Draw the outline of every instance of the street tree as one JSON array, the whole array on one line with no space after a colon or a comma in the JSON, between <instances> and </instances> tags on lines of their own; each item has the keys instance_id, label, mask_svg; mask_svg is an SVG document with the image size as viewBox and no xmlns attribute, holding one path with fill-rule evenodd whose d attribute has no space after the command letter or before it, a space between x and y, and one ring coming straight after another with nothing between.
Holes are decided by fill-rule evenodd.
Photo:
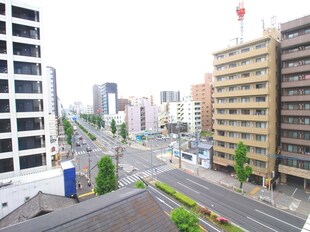
<instances>
[{"instance_id":1,"label":"street tree","mask_svg":"<svg viewBox=\"0 0 310 232\"><path fill-rule=\"evenodd\" d=\"M182 207L180 207L172 210L171 215L170 214L171 219L177 227L178 228L180 232L196 232L201 231L199 227L199 219L193 214L189 212Z\"/></svg>"},{"instance_id":2,"label":"street tree","mask_svg":"<svg viewBox=\"0 0 310 232\"><path fill-rule=\"evenodd\" d=\"M126 128L126 123L125 122L121 124L120 130L120 134L123 139L123 141L127 141L126 140L128 134Z\"/></svg>"},{"instance_id":3,"label":"street tree","mask_svg":"<svg viewBox=\"0 0 310 232\"><path fill-rule=\"evenodd\" d=\"M134 188L136 188L145 189L146 187L142 181L140 180L139 180L135 182Z\"/></svg>"},{"instance_id":4,"label":"street tree","mask_svg":"<svg viewBox=\"0 0 310 232\"><path fill-rule=\"evenodd\" d=\"M96 185L95 189L94 190L96 194L101 195L108 193L112 191L116 190L116 183L115 166L112 161L112 159L108 156L103 156L98 162L98 173L95 179Z\"/></svg>"},{"instance_id":5,"label":"street tree","mask_svg":"<svg viewBox=\"0 0 310 232\"><path fill-rule=\"evenodd\" d=\"M116 125L115 119L112 119L111 123L110 124L111 131L113 135L113 137L114 137L117 130Z\"/></svg>"},{"instance_id":6,"label":"street tree","mask_svg":"<svg viewBox=\"0 0 310 232\"><path fill-rule=\"evenodd\" d=\"M242 189L243 184L249 177L252 173L252 168L247 164L249 159L248 158L246 155L247 153L247 146L242 143L244 142L240 141L237 146L237 148L235 151L234 159L235 163L234 168L238 181L239 179L240 185L240 189Z\"/></svg>"}]
</instances>

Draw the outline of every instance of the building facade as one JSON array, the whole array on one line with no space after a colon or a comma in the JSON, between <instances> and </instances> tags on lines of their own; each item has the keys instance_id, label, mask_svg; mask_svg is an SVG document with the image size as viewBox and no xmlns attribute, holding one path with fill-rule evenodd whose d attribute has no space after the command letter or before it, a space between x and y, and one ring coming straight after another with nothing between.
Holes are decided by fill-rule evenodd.
<instances>
[{"instance_id":1,"label":"building facade","mask_svg":"<svg viewBox=\"0 0 310 232\"><path fill-rule=\"evenodd\" d=\"M193 100L196 101L200 101L201 103L201 126L203 131L207 131L211 132L213 127L213 119L212 121L213 115L212 101L213 97L212 98L213 90L213 86L212 73L206 73L204 79L204 83L200 84L192 85L191 88L191 95Z\"/></svg>"},{"instance_id":2,"label":"building facade","mask_svg":"<svg viewBox=\"0 0 310 232\"><path fill-rule=\"evenodd\" d=\"M281 24L281 49L282 71L281 88L282 92L281 101L281 154L280 158L279 171L281 175L281 182L285 183L288 182L300 183L304 188L310 188L310 16L306 16L301 18Z\"/></svg>"},{"instance_id":3,"label":"building facade","mask_svg":"<svg viewBox=\"0 0 310 232\"><path fill-rule=\"evenodd\" d=\"M247 156L249 159L249 164L252 168L253 172L249 180L265 186L267 179L271 178L276 168L275 157L279 140L277 135L279 126L277 106L278 108L280 69L279 71L280 46L279 39L280 35L279 31L273 28L265 29L263 37L231 47L214 53L214 132L214 151L213 162L215 168L233 170L234 162L233 158L238 142L242 141L248 148Z\"/></svg>"},{"instance_id":4,"label":"building facade","mask_svg":"<svg viewBox=\"0 0 310 232\"><path fill-rule=\"evenodd\" d=\"M118 111L125 111L125 106L129 104L129 99L119 98L118 101Z\"/></svg>"},{"instance_id":5,"label":"building facade","mask_svg":"<svg viewBox=\"0 0 310 232\"><path fill-rule=\"evenodd\" d=\"M127 105L125 109L125 122L127 127L128 133L139 132L147 130L158 130L158 108L159 107L150 105L149 101L148 99L144 99L144 101L140 101L140 105Z\"/></svg>"},{"instance_id":6,"label":"building facade","mask_svg":"<svg viewBox=\"0 0 310 232\"><path fill-rule=\"evenodd\" d=\"M31 7L27 4L7 0L0 3L0 80L1 84L0 117L0 178L11 177L44 170L50 169L52 165L50 151L50 143L48 89L48 80L47 76L41 48L41 29L39 8Z\"/></svg>"},{"instance_id":7,"label":"building facade","mask_svg":"<svg viewBox=\"0 0 310 232\"><path fill-rule=\"evenodd\" d=\"M106 115L114 114L118 114L118 93L117 84L115 83L106 83L102 85L102 102L103 114Z\"/></svg>"},{"instance_id":8,"label":"building facade","mask_svg":"<svg viewBox=\"0 0 310 232\"><path fill-rule=\"evenodd\" d=\"M164 103L173 102L179 102L180 100L180 91L161 91L160 94L160 104Z\"/></svg>"},{"instance_id":9,"label":"building facade","mask_svg":"<svg viewBox=\"0 0 310 232\"><path fill-rule=\"evenodd\" d=\"M103 86L95 84L97 85L93 85L93 114L96 115L101 116L103 115L102 100L102 87Z\"/></svg>"},{"instance_id":10,"label":"building facade","mask_svg":"<svg viewBox=\"0 0 310 232\"><path fill-rule=\"evenodd\" d=\"M173 124L174 123L179 123L177 122L186 123L187 125L187 132L190 133L200 132L201 130L201 102L199 101L192 101L190 96L189 98L185 98L184 101L180 102L170 102L169 105L169 122Z\"/></svg>"}]
</instances>

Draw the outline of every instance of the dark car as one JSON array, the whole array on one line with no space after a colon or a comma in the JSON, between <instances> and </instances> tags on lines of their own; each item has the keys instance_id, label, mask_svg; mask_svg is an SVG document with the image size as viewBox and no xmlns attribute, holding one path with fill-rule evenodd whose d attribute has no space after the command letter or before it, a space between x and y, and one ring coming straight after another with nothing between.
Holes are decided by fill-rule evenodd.
<instances>
[{"instance_id":1,"label":"dark car","mask_svg":"<svg viewBox=\"0 0 310 232\"><path fill-rule=\"evenodd\" d=\"M81 146L80 142L76 142L76 146Z\"/></svg>"},{"instance_id":2,"label":"dark car","mask_svg":"<svg viewBox=\"0 0 310 232\"><path fill-rule=\"evenodd\" d=\"M91 147L86 147L86 152L91 152L92 151Z\"/></svg>"}]
</instances>

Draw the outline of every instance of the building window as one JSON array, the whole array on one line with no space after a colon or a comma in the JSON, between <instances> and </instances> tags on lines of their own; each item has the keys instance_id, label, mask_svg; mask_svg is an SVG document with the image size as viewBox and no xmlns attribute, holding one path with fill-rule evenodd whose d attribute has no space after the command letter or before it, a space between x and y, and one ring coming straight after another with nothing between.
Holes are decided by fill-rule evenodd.
<instances>
[{"instance_id":1,"label":"building window","mask_svg":"<svg viewBox=\"0 0 310 232\"><path fill-rule=\"evenodd\" d=\"M250 134L248 133L242 133L242 137L241 135L242 139L244 139L249 140L250 138Z\"/></svg>"},{"instance_id":2,"label":"building window","mask_svg":"<svg viewBox=\"0 0 310 232\"><path fill-rule=\"evenodd\" d=\"M264 148L260 148L256 147L255 150L256 153L259 154L266 155L266 149Z\"/></svg>"},{"instance_id":3,"label":"building window","mask_svg":"<svg viewBox=\"0 0 310 232\"><path fill-rule=\"evenodd\" d=\"M294 32L289 34L288 35L288 39L290 39L298 36L300 34L298 32Z\"/></svg>"},{"instance_id":4,"label":"building window","mask_svg":"<svg viewBox=\"0 0 310 232\"><path fill-rule=\"evenodd\" d=\"M229 78L229 80L233 80L237 79L237 75L230 75Z\"/></svg>"},{"instance_id":5,"label":"building window","mask_svg":"<svg viewBox=\"0 0 310 232\"><path fill-rule=\"evenodd\" d=\"M261 84L256 84L256 89L261 89L266 88L266 84L264 83L259 83Z\"/></svg>"},{"instance_id":6,"label":"building window","mask_svg":"<svg viewBox=\"0 0 310 232\"><path fill-rule=\"evenodd\" d=\"M256 97L256 102L265 102L266 100L266 98L264 97Z\"/></svg>"},{"instance_id":7,"label":"building window","mask_svg":"<svg viewBox=\"0 0 310 232\"><path fill-rule=\"evenodd\" d=\"M242 97L241 100L242 103L245 103L250 102L250 98L248 97Z\"/></svg>"},{"instance_id":8,"label":"building window","mask_svg":"<svg viewBox=\"0 0 310 232\"><path fill-rule=\"evenodd\" d=\"M229 63L229 68L233 68L237 66L236 63L231 63L230 65Z\"/></svg>"},{"instance_id":9,"label":"building window","mask_svg":"<svg viewBox=\"0 0 310 232\"><path fill-rule=\"evenodd\" d=\"M248 121L242 121L241 124L242 127L250 127L250 122Z\"/></svg>"},{"instance_id":10,"label":"building window","mask_svg":"<svg viewBox=\"0 0 310 232\"><path fill-rule=\"evenodd\" d=\"M241 85L241 90L250 90L250 85L243 85L242 87Z\"/></svg>"},{"instance_id":11,"label":"building window","mask_svg":"<svg viewBox=\"0 0 310 232\"><path fill-rule=\"evenodd\" d=\"M14 171L13 160L13 158L7 158L5 159L0 159L0 173L4 173Z\"/></svg>"},{"instance_id":12,"label":"building window","mask_svg":"<svg viewBox=\"0 0 310 232\"><path fill-rule=\"evenodd\" d=\"M241 50L241 53L245 53L250 51L250 48L245 48Z\"/></svg>"},{"instance_id":13,"label":"building window","mask_svg":"<svg viewBox=\"0 0 310 232\"><path fill-rule=\"evenodd\" d=\"M259 141L266 141L267 140L266 137L267 139L266 135L256 135L256 140Z\"/></svg>"},{"instance_id":14,"label":"building window","mask_svg":"<svg viewBox=\"0 0 310 232\"><path fill-rule=\"evenodd\" d=\"M256 128L267 128L267 123L265 122L256 122Z\"/></svg>"},{"instance_id":15,"label":"building window","mask_svg":"<svg viewBox=\"0 0 310 232\"><path fill-rule=\"evenodd\" d=\"M258 70L260 71L256 71L255 75L256 73L256 76L259 76L266 75L266 71L264 70Z\"/></svg>"},{"instance_id":16,"label":"building window","mask_svg":"<svg viewBox=\"0 0 310 232\"><path fill-rule=\"evenodd\" d=\"M250 110L246 109L248 110L243 109L245 110L241 110L241 114L244 115L250 115Z\"/></svg>"},{"instance_id":17,"label":"building window","mask_svg":"<svg viewBox=\"0 0 310 232\"><path fill-rule=\"evenodd\" d=\"M229 56L233 56L237 54L236 51L232 51L234 52L230 52L229 55Z\"/></svg>"},{"instance_id":18,"label":"building window","mask_svg":"<svg viewBox=\"0 0 310 232\"><path fill-rule=\"evenodd\" d=\"M242 67L244 65L246 65L250 64L250 61L248 60L244 61L242 61L241 63Z\"/></svg>"},{"instance_id":19,"label":"building window","mask_svg":"<svg viewBox=\"0 0 310 232\"><path fill-rule=\"evenodd\" d=\"M263 43L261 44L256 45L255 49L256 47L256 49L265 48L266 47L266 43Z\"/></svg>"},{"instance_id":20,"label":"building window","mask_svg":"<svg viewBox=\"0 0 310 232\"><path fill-rule=\"evenodd\" d=\"M7 207L9 205L7 204L9 203L5 202L3 203L2 204L2 208Z\"/></svg>"},{"instance_id":21,"label":"building window","mask_svg":"<svg viewBox=\"0 0 310 232\"><path fill-rule=\"evenodd\" d=\"M262 168L266 168L266 162L252 159L251 161L251 165Z\"/></svg>"},{"instance_id":22,"label":"building window","mask_svg":"<svg viewBox=\"0 0 310 232\"><path fill-rule=\"evenodd\" d=\"M250 73L242 73L241 76L243 78L250 77Z\"/></svg>"}]
</instances>

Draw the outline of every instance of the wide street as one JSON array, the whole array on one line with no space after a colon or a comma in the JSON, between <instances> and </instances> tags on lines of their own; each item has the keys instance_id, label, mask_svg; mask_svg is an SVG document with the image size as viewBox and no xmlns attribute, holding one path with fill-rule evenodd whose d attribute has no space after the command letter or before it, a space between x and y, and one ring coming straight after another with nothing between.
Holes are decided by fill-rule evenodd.
<instances>
[{"instance_id":1,"label":"wide street","mask_svg":"<svg viewBox=\"0 0 310 232\"><path fill-rule=\"evenodd\" d=\"M119 180L119 187L132 187L135 182L141 177L152 177L167 183L178 191L196 200L199 204L208 208L248 231L300 231L305 223L305 219L275 208L239 194L217 185L177 169L156 158L156 154L163 152L168 146L170 142L158 141L153 140L152 145L152 156L149 148L144 150L135 148L134 143L131 146L125 145L126 150L120 159ZM75 162L77 169L83 172L87 171L89 162L92 169L91 175L92 183L95 183L94 179L98 171L96 165L99 159L104 155L110 155L115 162L115 152L114 148L120 144L106 132L99 131L87 125L85 121L79 120L79 122L89 131L95 135L104 148L100 148L78 129L78 134L76 140L81 135L88 145L74 146L75 154ZM169 198L157 190L150 186L150 191L168 213L173 207L178 207L178 203ZM201 225L210 231L219 231L214 227L207 222L201 220ZM92 147L92 152L86 153L86 146Z\"/></svg>"}]
</instances>

